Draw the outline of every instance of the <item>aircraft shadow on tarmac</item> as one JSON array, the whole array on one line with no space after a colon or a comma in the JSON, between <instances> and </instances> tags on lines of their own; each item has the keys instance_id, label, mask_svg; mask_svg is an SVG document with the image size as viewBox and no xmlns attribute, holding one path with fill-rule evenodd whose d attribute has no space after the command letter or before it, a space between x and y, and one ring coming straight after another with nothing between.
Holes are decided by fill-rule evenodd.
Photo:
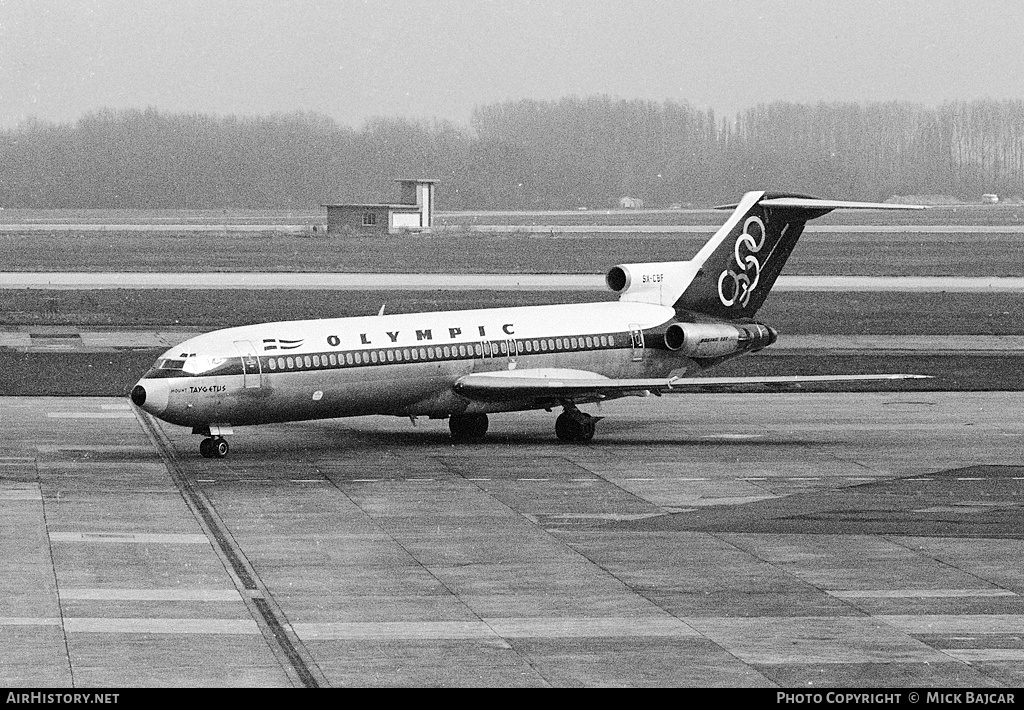
<instances>
[{"instance_id":1,"label":"aircraft shadow on tarmac","mask_svg":"<svg viewBox=\"0 0 1024 710\"><path fill-rule=\"evenodd\" d=\"M424 427L411 427L400 430L383 430L379 428L362 428L346 422L341 429L331 425L306 425L292 423L261 439L239 444L231 456L245 456L243 448L254 453L258 451L295 452L331 449L337 451L357 449L364 450L407 448L423 451L425 447L493 448L497 451L506 446L537 447L557 446L571 452L579 449L579 445L559 442L552 431L535 429L514 431L490 430L483 441L455 443L446 428L429 430ZM785 447L813 448L834 446L837 441L797 437L783 437L773 432L772 437L757 435L730 435L714 434L698 428L670 437L659 431L656 437L644 436L648 426L629 423L606 422L598 425L597 435L586 447L632 446L653 447L693 447L724 446L744 448Z\"/></svg>"},{"instance_id":2,"label":"aircraft shadow on tarmac","mask_svg":"<svg viewBox=\"0 0 1024 710\"><path fill-rule=\"evenodd\" d=\"M636 521L616 523L612 527L636 530L794 534L887 535L1024 539L1024 466L983 465L942 471L924 475L865 484L821 492L798 493L789 496L730 506L716 506Z\"/></svg>"}]
</instances>

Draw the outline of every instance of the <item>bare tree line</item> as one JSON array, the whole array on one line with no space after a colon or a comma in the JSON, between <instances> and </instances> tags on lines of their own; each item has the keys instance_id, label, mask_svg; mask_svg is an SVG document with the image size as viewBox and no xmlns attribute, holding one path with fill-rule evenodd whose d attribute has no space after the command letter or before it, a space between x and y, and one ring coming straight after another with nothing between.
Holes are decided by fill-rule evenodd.
<instances>
[{"instance_id":1,"label":"bare tree line","mask_svg":"<svg viewBox=\"0 0 1024 710\"><path fill-rule=\"evenodd\" d=\"M1011 197L1024 194L1024 101L972 101L929 107L907 103L762 104L728 119L681 103L613 100L604 96L546 101L522 100L482 106L473 111L469 125L380 118L353 130L315 112L241 118L142 110L92 112L70 125L31 120L0 133L0 206L36 208L312 208L324 202L392 200L396 178L425 177L439 179L443 209L548 209L614 206L622 195L641 199L650 207L730 201L745 190L769 188L851 199L885 200L895 195L946 195L972 201L988 191Z\"/></svg>"}]
</instances>

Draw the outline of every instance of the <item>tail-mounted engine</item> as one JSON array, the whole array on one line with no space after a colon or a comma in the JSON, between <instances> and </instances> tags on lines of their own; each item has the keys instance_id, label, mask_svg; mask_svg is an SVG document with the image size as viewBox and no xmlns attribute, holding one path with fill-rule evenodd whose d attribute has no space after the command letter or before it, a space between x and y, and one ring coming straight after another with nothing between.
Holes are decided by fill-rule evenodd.
<instances>
[{"instance_id":1,"label":"tail-mounted engine","mask_svg":"<svg viewBox=\"0 0 1024 710\"><path fill-rule=\"evenodd\" d=\"M676 300L679 284L690 283L697 268L692 261L641 263L633 264L622 264L612 267L606 274L606 283L609 289L618 294L621 300L670 305Z\"/></svg>"},{"instance_id":2,"label":"tail-mounted engine","mask_svg":"<svg viewBox=\"0 0 1024 710\"><path fill-rule=\"evenodd\" d=\"M757 323L732 324L726 323L685 323L671 323L664 335L664 341L667 348L693 358L713 358L759 350L777 341L777 332L770 327Z\"/></svg>"}]
</instances>

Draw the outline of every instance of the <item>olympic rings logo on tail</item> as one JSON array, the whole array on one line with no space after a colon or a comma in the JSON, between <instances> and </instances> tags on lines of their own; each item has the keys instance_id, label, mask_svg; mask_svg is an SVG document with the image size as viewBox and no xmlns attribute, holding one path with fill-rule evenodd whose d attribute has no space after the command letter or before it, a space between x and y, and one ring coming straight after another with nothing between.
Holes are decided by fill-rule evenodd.
<instances>
[{"instance_id":1,"label":"olympic rings logo on tail","mask_svg":"<svg viewBox=\"0 0 1024 710\"><path fill-rule=\"evenodd\" d=\"M765 244L766 229L763 222L758 216L751 216L744 223L743 232L738 237L733 250L733 259L728 268L720 274L718 281L718 292L721 303L728 308L738 303L742 308L747 306L753 291L758 283L762 265L757 256Z\"/></svg>"}]
</instances>

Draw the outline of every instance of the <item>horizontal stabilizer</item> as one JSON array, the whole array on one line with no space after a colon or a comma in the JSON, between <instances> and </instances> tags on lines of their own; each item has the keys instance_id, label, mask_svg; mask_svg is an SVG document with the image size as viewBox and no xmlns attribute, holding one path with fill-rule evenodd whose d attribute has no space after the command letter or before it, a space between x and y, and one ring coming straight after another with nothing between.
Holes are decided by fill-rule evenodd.
<instances>
[{"instance_id":1,"label":"horizontal stabilizer","mask_svg":"<svg viewBox=\"0 0 1024 710\"><path fill-rule=\"evenodd\" d=\"M821 209L870 209L893 210L922 210L927 208L921 205L829 200L813 198L780 197L762 199L759 204L766 207Z\"/></svg>"},{"instance_id":2,"label":"horizontal stabilizer","mask_svg":"<svg viewBox=\"0 0 1024 710\"><path fill-rule=\"evenodd\" d=\"M831 200L805 196L779 196L773 197L766 192L766 196L757 201L758 205L766 207L820 210L847 209L911 210L923 210L928 208L924 205ZM740 203L732 203L713 207L717 210L732 210L737 208Z\"/></svg>"},{"instance_id":3,"label":"horizontal stabilizer","mask_svg":"<svg viewBox=\"0 0 1024 710\"><path fill-rule=\"evenodd\" d=\"M706 377L631 379L614 379L583 371L561 371L556 375L540 371L522 370L518 371L472 374L461 378L454 386L457 393L470 399L489 402L509 400L537 399L557 401L563 399L595 400L641 394L716 393L747 393L801 390L805 385L919 379L930 379L927 375L900 374L738 377Z\"/></svg>"}]
</instances>

